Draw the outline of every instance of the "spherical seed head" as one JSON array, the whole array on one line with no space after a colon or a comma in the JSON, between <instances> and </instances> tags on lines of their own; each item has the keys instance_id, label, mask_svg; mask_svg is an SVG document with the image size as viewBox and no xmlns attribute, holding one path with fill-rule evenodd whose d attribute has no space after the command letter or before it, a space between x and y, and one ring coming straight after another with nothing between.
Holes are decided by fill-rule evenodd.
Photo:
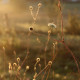
<instances>
[{"instance_id":1,"label":"spherical seed head","mask_svg":"<svg viewBox=\"0 0 80 80\"><path fill-rule=\"evenodd\" d=\"M33 27L29 27L29 31L33 31Z\"/></svg>"},{"instance_id":2,"label":"spherical seed head","mask_svg":"<svg viewBox=\"0 0 80 80\"><path fill-rule=\"evenodd\" d=\"M37 58L36 61L39 62L40 62L40 58Z\"/></svg>"},{"instance_id":3,"label":"spherical seed head","mask_svg":"<svg viewBox=\"0 0 80 80\"><path fill-rule=\"evenodd\" d=\"M29 70L29 66L26 66L26 70Z\"/></svg>"},{"instance_id":4,"label":"spherical seed head","mask_svg":"<svg viewBox=\"0 0 80 80\"><path fill-rule=\"evenodd\" d=\"M52 27L56 28L56 25L53 23L48 23L48 26L54 28Z\"/></svg>"},{"instance_id":5,"label":"spherical seed head","mask_svg":"<svg viewBox=\"0 0 80 80\"><path fill-rule=\"evenodd\" d=\"M16 67L18 65L15 63L13 63L13 66Z\"/></svg>"},{"instance_id":6,"label":"spherical seed head","mask_svg":"<svg viewBox=\"0 0 80 80\"><path fill-rule=\"evenodd\" d=\"M17 61L18 62L20 62L20 58L18 56Z\"/></svg>"},{"instance_id":7,"label":"spherical seed head","mask_svg":"<svg viewBox=\"0 0 80 80\"><path fill-rule=\"evenodd\" d=\"M40 3L38 3L38 7L41 7L42 4Z\"/></svg>"},{"instance_id":8,"label":"spherical seed head","mask_svg":"<svg viewBox=\"0 0 80 80\"><path fill-rule=\"evenodd\" d=\"M17 70L20 71L21 67L20 65Z\"/></svg>"},{"instance_id":9,"label":"spherical seed head","mask_svg":"<svg viewBox=\"0 0 80 80\"><path fill-rule=\"evenodd\" d=\"M31 7L30 5L29 8L32 12L33 8L32 5Z\"/></svg>"},{"instance_id":10,"label":"spherical seed head","mask_svg":"<svg viewBox=\"0 0 80 80\"><path fill-rule=\"evenodd\" d=\"M36 69L36 67L34 67L34 72Z\"/></svg>"},{"instance_id":11,"label":"spherical seed head","mask_svg":"<svg viewBox=\"0 0 80 80\"><path fill-rule=\"evenodd\" d=\"M50 61L49 60L48 65L52 65L52 61Z\"/></svg>"}]
</instances>

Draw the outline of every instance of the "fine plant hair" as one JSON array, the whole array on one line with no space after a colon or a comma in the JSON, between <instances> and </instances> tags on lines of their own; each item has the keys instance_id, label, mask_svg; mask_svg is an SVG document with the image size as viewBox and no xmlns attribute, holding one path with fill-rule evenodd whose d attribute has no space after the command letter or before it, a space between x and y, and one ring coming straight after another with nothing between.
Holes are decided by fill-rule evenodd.
<instances>
[{"instance_id":1,"label":"fine plant hair","mask_svg":"<svg viewBox=\"0 0 80 80\"><path fill-rule=\"evenodd\" d=\"M69 48L65 42L63 30L63 17L61 4L60 0L58 0L58 7L60 12L61 18L61 38L59 40L55 39L53 39L53 45L52 43L53 47L53 51L51 61L50 59L47 63L47 55L46 54L49 42L51 38L51 36L52 28L49 28L48 32L47 41L44 48L44 65L45 65L43 69L41 69L41 64L40 63L41 59L39 57L35 59L36 61L34 65L34 71L33 80L37 80L40 75L41 75L41 80L44 80L45 75L47 75L45 79L46 80L48 80L50 72L51 67L54 62L55 58L57 58L57 54L58 55L56 51L56 46L57 48L58 43L61 43L72 56L74 60L78 70L79 75L80 73L80 71L78 63L76 59L76 58L73 53ZM27 52L26 56L22 62L21 64L20 61L21 61L20 57L17 57L16 59L16 53L14 50L15 58L16 60L14 61L17 61L12 64L13 63L9 63L9 69L10 79L12 75L14 72L16 75L15 74L15 79L14 80L18 79L19 80L26 80L26 72L30 69L29 65L26 65L26 68L24 72L24 74L21 78L21 72L20 72L23 66L28 59L30 52L30 46L28 42L27 47ZM41 44L43 45L38 36L39 34L40 36L40 34L36 32L34 28L34 24L36 24L37 16L38 18L39 11L42 5L43 4L39 3L38 6L36 13L37 14L33 14L34 8L33 10L33 6L30 6L29 8L33 21L33 22L32 26L29 27L29 31L27 37L28 37L27 42L31 41L30 40L31 33L32 34L36 34L37 36L37 41ZM51 23L48 25L49 27L54 26L55 29L56 27L56 25L52 23ZM37 67L39 64L40 72L37 72Z\"/></svg>"}]
</instances>

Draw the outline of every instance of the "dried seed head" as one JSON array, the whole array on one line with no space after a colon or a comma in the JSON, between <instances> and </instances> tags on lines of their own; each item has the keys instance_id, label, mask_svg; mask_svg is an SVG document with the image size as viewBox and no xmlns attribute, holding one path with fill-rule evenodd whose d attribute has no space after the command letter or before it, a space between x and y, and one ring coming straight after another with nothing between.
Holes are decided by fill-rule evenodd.
<instances>
[{"instance_id":1,"label":"dried seed head","mask_svg":"<svg viewBox=\"0 0 80 80\"><path fill-rule=\"evenodd\" d=\"M41 7L42 4L40 3L38 3L38 7Z\"/></svg>"},{"instance_id":2,"label":"dried seed head","mask_svg":"<svg viewBox=\"0 0 80 80\"><path fill-rule=\"evenodd\" d=\"M48 65L52 65L52 61L50 61L49 60Z\"/></svg>"},{"instance_id":3,"label":"dried seed head","mask_svg":"<svg viewBox=\"0 0 80 80\"><path fill-rule=\"evenodd\" d=\"M26 70L29 70L29 66L26 66Z\"/></svg>"},{"instance_id":4,"label":"dried seed head","mask_svg":"<svg viewBox=\"0 0 80 80\"><path fill-rule=\"evenodd\" d=\"M54 28L52 27L56 28L56 25L53 23L48 23L48 26Z\"/></svg>"},{"instance_id":5,"label":"dried seed head","mask_svg":"<svg viewBox=\"0 0 80 80\"><path fill-rule=\"evenodd\" d=\"M16 67L17 65L17 63L13 63L13 66Z\"/></svg>"},{"instance_id":6,"label":"dried seed head","mask_svg":"<svg viewBox=\"0 0 80 80\"><path fill-rule=\"evenodd\" d=\"M21 70L21 66L19 66L17 70L20 71Z\"/></svg>"},{"instance_id":7,"label":"dried seed head","mask_svg":"<svg viewBox=\"0 0 80 80\"><path fill-rule=\"evenodd\" d=\"M17 60L18 64L20 62L20 58L18 56Z\"/></svg>"},{"instance_id":8,"label":"dried seed head","mask_svg":"<svg viewBox=\"0 0 80 80\"><path fill-rule=\"evenodd\" d=\"M33 8L32 5L31 7L30 5L29 8L32 12Z\"/></svg>"},{"instance_id":9,"label":"dried seed head","mask_svg":"<svg viewBox=\"0 0 80 80\"><path fill-rule=\"evenodd\" d=\"M21 69L21 66L19 66L17 70L18 71L22 70Z\"/></svg>"},{"instance_id":10,"label":"dried seed head","mask_svg":"<svg viewBox=\"0 0 80 80\"><path fill-rule=\"evenodd\" d=\"M39 62L40 62L40 58L37 58L36 61Z\"/></svg>"},{"instance_id":11,"label":"dried seed head","mask_svg":"<svg viewBox=\"0 0 80 80\"><path fill-rule=\"evenodd\" d=\"M33 27L29 27L29 31L33 31Z\"/></svg>"}]
</instances>

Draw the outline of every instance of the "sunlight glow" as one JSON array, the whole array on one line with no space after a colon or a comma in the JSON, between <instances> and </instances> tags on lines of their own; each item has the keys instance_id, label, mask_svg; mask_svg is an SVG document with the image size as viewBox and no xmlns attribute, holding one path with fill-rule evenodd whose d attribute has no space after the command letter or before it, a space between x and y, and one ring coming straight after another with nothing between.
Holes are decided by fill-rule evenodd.
<instances>
[{"instance_id":1,"label":"sunlight glow","mask_svg":"<svg viewBox=\"0 0 80 80\"><path fill-rule=\"evenodd\" d=\"M9 1L10 0L2 0L2 4L7 4Z\"/></svg>"}]
</instances>

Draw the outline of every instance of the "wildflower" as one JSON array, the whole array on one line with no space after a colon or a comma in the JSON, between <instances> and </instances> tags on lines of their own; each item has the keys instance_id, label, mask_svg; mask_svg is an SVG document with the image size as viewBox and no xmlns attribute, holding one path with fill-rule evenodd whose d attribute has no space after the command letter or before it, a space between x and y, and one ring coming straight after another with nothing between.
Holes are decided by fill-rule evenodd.
<instances>
[{"instance_id":1,"label":"wildflower","mask_svg":"<svg viewBox=\"0 0 80 80\"><path fill-rule=\"evenodd\" d=\"M40 58L37 58L36 61L39 62L40 60Z\"/></svg>"},{"instance_id":2,"label":"wildflower","mask_svg":"<svg viewBox=\"0 0 80 80\"><path fill-rule=\"evenodd\" d=\"M29 70L29 66L26 66L26 70Z\"/></svg>"},{"instance_id":3,"label":"wildflower","mask_svg":"<svg viewBox=\"0 0 80 80\"><path fill-rule=\"evenodd\" d=\"M48 26L54 28L52 27L56 28L56 25L53 23L48 23Z\"/></svg>"},{"instance_id":4,"label":"wildflower","mask_svg":"<svg viewBox=\"0 0 80 80\"><path fill-rule=\"evenodd\" d=\"M29 31L33 31L33 27L29 27Z\"/></svg>"},{"instance_id":5,"label":"wildflower","mask_svg":"<svg viewBox=\"0 0 80 80\"><path fill-rule=\"evenodd\" d=\"M38 3L38 7L41 7L42 4L40 3Z\"/></svg>"},{"instance_id":6,"label":"wildflower","mask_svg":"<svg viewBox=\"0 0 80 80\"><path fill-rule=\"evenodd\" d=\"M50 61L49 60L48 65L52 65L52 61Z\"/></svg>"},{"instance_id":7,"label":"wildflower","mask_svg":"<svg viewBox=\"0 0 80 80\"><path fill-rule=\"evenodd\" d=\"M17 60L18 64L20 62L20 58L18 56Z\"/></svg>"},{"instance_id":8,"label":"wildflower","mask_svg":"<svg viewBox=\"0 0 80 80\"><path fill-rule=\"evenodd\" d=\"M32 12L33 8L32 5L31 7L30 5L29 8Z\"/></svg>"},{"instance_id":9,"label":"wildflower","mask_svg":"<svg viewBox=\"0 0 80 80\"><path fill-rule=\"evenodd\" d=\"M20 71L21 67L20 65L17 70Z\"/></svg>"},{"instance_id":10,"label":"wildflower","mask_svg":"<svg viewBox=\"0 0 80 80\"><path fill-rule=\"evenodd\" d=\"M18 65L16 63L12 63L14 64L12 65L16 67Z\"/></svg>"}]
</instances>

